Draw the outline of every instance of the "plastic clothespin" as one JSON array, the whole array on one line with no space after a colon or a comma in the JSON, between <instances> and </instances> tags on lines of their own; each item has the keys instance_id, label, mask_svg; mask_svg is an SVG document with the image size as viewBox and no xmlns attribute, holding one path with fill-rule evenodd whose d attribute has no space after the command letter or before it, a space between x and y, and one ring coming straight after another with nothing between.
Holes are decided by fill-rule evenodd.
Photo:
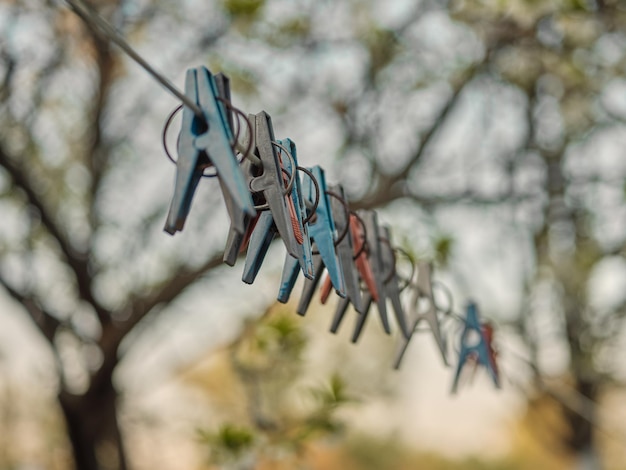
<instances>
[{"instance_id":1,"label":"plastic clothespin","mask_svg":"<svg viewBox=\"0 0 626 470\"><path fill-rule=\"evenodd\" d=\"M214 166L221 184L222 191L230 204L249 216L254 216L255 211L251 196L231 146L232 133L224 107L217 99L219 95L214 78L205 66L187 70L185 82L185 94L203 110L203 117L196 116L192 110L187 107L183 107L182 125L178 145L178 156L174 195L172 199L164 230L171 234L182 230L190 209L193 196L204 169L211 164ZM244 231L239 220L230 220L236 224L238 230Z\"/></svg>"},{"instance_id":2,"label":"plastic clothespin","mask_svg":"<svg viewBox=\"0 0 626 470\"><path fill-rule=\"evenodd\" d=\"M279 234L287 249L288 254L296 258L303 252L299 248L303 239L303 234L298 232L299 227L293 202L285 192L286 181L283 172L285 166L282 159L275 151L275 140L270 116L263 111L256 115L255 134L257 152L262 164L262 168L249 167L252 174L249 184L251 191L256 194L262 194L267 209L259 216L249 241L242 280L250 285L254 281L271 243L275 235ZM287 175L287 180L291 180L295 186L296 172Z\"/></svg>"},{"instance_id":3,"label":"plastic clothespin","mask_svg":"<svg viewBox=\"0 0 626 470\"><path fill-rule=\"evenodd\" d=\"M494 330L493 325L489 322L484 322L481 326L482 332L484 337L487 344L491 366L499 378L499 371L497 361L497 352L493 344Z\"/></svg>"},{"instance_id":4,"label":"plastic clothespin","mask_svg":"<svg viewBox=\"0 0 626 470\"><path fill-rule=\"evenodd\" d=\"M439 348L444 364L448 367L447 352L447 344L442 333L438 316L438 309L434 297L432 285L432 263L423 261L418 263L417 285L410 305L409 315L413 319L413 323L409 330L409 335L399 346L394 365L394 369L399 369L401 362L410 342L411 338L420 322L424 320L428 323L431 331ZM428 301L428 307L426 311L421 313L418 312L419 299L424 299Z\"/></svg>"},{"instance_id":5,"label":"plastic clothespin","mask_svg":"<svg viewBox=\"0 0 626 470\"><path fill-rule=\"evenodd\" d=\"M336 194L340 199L335 197L331 198L331 202L332 216L336 225L340 227L339 231L341 231L347 226L348 234L340 241L336 247L337 254L340 258L346 287L346 297L354 306L357 311L361 312L363 308L361 298L361 294L359 282L359 275L353 257L355 253L353 246L353 239L350 220L351 216L347 210L345 194L342 185L331 185L329 188L330 192ZM325 304L332 289L332 283L330 277L327 277L324 282L320 291L322 304Z\"/></svg>"},{"instance_id":6,"label":"plastic clothespin","mask_svg":"<svg viewBox=\"0 0 626 470\"><path fill-rule=\"evenodd\" d=\"M297 311L300 315L304 315L307 311L314 292L319 282L322 272L325 266L333 286L340 297L345 297L345 283L341 261L336 252L335 247L336 232L326 185L324 172L320 166L309 168L318 184L319 192L319 201L315 212L315 216L308 224L308 232L319 254L313 254L314 270L314 275L312 279L306 279L303 291ZM287 302L294 287L298 272L298 261L288 257L285 261L278 298L279 302ZM303 181L303 198L310 203L314 203L316 187L309 177Z\"/></svg>"},{"instance_id":7,"label":"plastic clothespin","mask_svg":"<svg viewBox=\"0 0 626 470\"><path fill-rule=\"evenodd\" d=\"M382 262L386 273L389 273L385 281L384 286L385 294L386 298L390 300L400 329L403 336L407 339L412 335L407 324L406 317L400 297L400 282L397 275L396 266L396 260L394 248L391 243L391 234L389 226L382 226L381 240L384 242L380 245L382 249L381 254Z\"/></svg>"},{"instance_id":8,"label":"plastic clothespin","mask_svg":"<svg viewBox=\"0 0 626 470\"><path fill-rule=\"evenodd\" d=\"M247 245L261 213L257 212L253 217L243 214L239 216L238 223L233 223L231 217L231 223L224 252L223 261L230 266L234 266L239 254L244 251ZM250 124L249 134L247 129L242 139L242 144L246 147L250 146L254 151L254 137L256 133L256 116L252 114L248 114L247 119ZM250 160L245 159L241 162L240 166L248 187L251 181L254 177L255 170L254 165ZM252 194L252 198L254 203L259 205L263 202L261 194ZM244 230L239 229L243 224Z\"/></svg>"},{"instance_id":9,"label":"plastic clothespin","mask_svg":"<svg viewBox=\"0 0 626 470\"><path fill-rule=\"evenodd\" d=\"M295 211L295 215L292 215L292 223L296 223L297 227L296 232L303 234L297 240L297 258L303 273L305 277L312 279L314 274L314 269L311 242L309 233L308 224L304 224L304 215L307 213L304 198L302 194L302 186L300 178L293 172L297 172L298 163L296 145L292 140L288 138L277 142L291 152L294 167L292 167L292 162L288 157L283 160L284 167L288 174L295 174L291 192L288 197L290 198L290 207Z\"/></svg>"},{"instance_id":10,"label":"plastic clothespin","mask_svg":"<svg viewBox=\"0 0 626 470\"><path fill-rule=\"evenodd\" d=\"M224 252L223 261L233 267L242 247L247 245L253 227L260 214L251 215L241 210L230 195L225 191L223 181L218 178L220 186L224 195L224 198L231 221L226 247ZM231 99L229 79L223 74L219 73L214 76L219 96L229 102ZM248 115L248 121L250 125L250 129L246 128L241 140L244 147L252 147L254 139L255 121L255 115ZM245 159L239 164L247 184L249 184L250 177L245 175L250 175L252 162L247 159ZM227 120L232 134L234 134L234 129L233 116L231 111L227 109L226 112Z\"/></svg>"},{"instance_id":11,"label":"plastic clothespin","mask_svg":"<svg viewBox=\"0 0 626 470\"><path fill-rule=\"evenodd\" d=\"M476 303L469 302L466 308L466 316L463 330L461 336L459 359L451 392L456 394L461 371L469 357L474 357L478 364L482 365L486 368L492 379L496 387L500 389L500 383L498 371L495 363L495 359L491 353L488 338L485 337L485 331L479 320ZM474 344L468 344L468 336L473 332L478 336L478 342Z\"/></svg>"},{"instance_id":12,"label":"plastic clothespin","mask_svg":"<svg viewBox=\"0 0 626 470\"><path fill-rule=\"evenodd\" d=\"M361 300L361 310L356 311L362 315L367 315L373 301L378 301L378 292L373 272L368 255L365 224L360 217L354 214L350 214L350 234L352 238L354 254L353 259L361 280L364 283L366 290ZM350 303L350 299L340 299L337 305L330 331L336 333L345 314ZM356 329L353 335L353 342L356 342L360 334L360 329ZM363 327L364 323L362 323L361 328Z\"/></svg>"},{"instance_id":13,"label":"plastic clothespin","mask_svg":"<svg viewBox=\"0 0 626 470\"><path fill-rule=\"evenodd\" d=\"M385 291L385 272L382 259L382 250L380 233L380 229L376 212L371 210L359 210L358 214L365 224L368 253L367 257L372 272L378 298L376 302L384 331L388 334L391 334L391 330L387 315ZM365 309L358 317L352 339L353 343L357 341L360 335L368 315L369 309ZM371 292L370 295L366 294L364 301L364 305L368 305Z\"/></svg>"}]
</instances>

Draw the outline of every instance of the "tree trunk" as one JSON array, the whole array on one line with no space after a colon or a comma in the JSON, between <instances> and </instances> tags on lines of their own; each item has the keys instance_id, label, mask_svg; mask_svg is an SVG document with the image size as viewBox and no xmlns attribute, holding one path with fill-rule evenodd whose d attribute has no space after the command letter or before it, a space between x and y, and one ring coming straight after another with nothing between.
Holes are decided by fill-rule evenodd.
<instances>
[{"instance_id":1,"label":"tree trunk","mask_svg":"<svg viewBox=\"0 0 626 470\"><path fill-rule=\"evenodd\" d=\"M116 413L116 407L118 395L111 382L107 382L96 389L90 389L85 395L75 395L65 391L60 392L58 398L65 420L75 463L76 470L126 470L127 466L124 449Z\"/></svg>"},{"instance_id":2,"label":"tree trunk","mask_svg":"<svg viewBox=\"0 0 626 470\"><path fill-rule=\"evenodd\" d=\"M564 412L569 431L566 443L576 458L575 470L600 470L602 466L596 450L594 435L595 430L594 425L589 418L593 419L595 415L595 409L589 409L590 416L583 417L569 408L565 408ZM576 380L575 389L581 395L586 397L590 400L588 404L595 403L598 393L597 384L579 377Z\"/></svg>"}]
</instances>

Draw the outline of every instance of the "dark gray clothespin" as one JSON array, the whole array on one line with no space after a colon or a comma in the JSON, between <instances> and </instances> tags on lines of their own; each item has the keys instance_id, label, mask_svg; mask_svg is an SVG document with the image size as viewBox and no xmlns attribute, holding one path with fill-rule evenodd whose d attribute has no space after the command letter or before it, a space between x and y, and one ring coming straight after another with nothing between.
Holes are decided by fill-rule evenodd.
<instances>
[{"instance_id":1,"label":"dark gray clothespin","mask_svg":"<svg viewBox=\"0 0 626 470\"><path fill-rule=\"evenodd\" d=\"M218 100L218 90L213 76L204 66L196 69L188 69L185 82L185 94L201 108L203 115L197 117L189 107L183 107L182 125L178 145L177 171L174 192L164 230L171 234L182 229L190 209L195 190L205 168L211 164L215 167L223 191L241 211L251 216L255 214L254 206L231 146L232 135L224 107Z\"/></svg>"},{"instance_id":2,"label":"dark gray clothespin","mask_svg":"<svg viewBox=\"0 0 626 470\"><path fill-rule=\"evenodd\" d=\"M404 339L399 346L394 364L394 369L399 369L401 362L410 342L411 338L420 322L424 320L428 323L431 331L439 348L444 364L448 367L447 354L447 344L442 333L438 316L438 309L434 297L432 285L432 263L422 261L418 263L417 283L412 300L409 307L409 314L413 321L410 330L410 336ZM428 306L427 310L421 313L417 311L420 298L428 300Z\"/></svg>"},{"instance_id":3,"label":"dark gray clothespin","mask_svg":"<svg viewBox=\"0 0 626 470\"><path fill-rule=\"evenodd\" d=\"M294 230L293 214L288 207L290 203L287 197L292 188L286 188L282 170L283 166L275 150L275 140L270 116L263 111L256 115L256 148L262 164L262 169L251 167L253 177L250 181L250 188L254 194L262 194L265 204L265 210L259 218L251 235L244 268L243 281L247 283L253 282L259 270L271 242L275 235L279 234L287 250L288 254L295 258L299 255L298 244ZM289 175L290 184L295 184L296 172Z\"/></svg>"}]
</instances>

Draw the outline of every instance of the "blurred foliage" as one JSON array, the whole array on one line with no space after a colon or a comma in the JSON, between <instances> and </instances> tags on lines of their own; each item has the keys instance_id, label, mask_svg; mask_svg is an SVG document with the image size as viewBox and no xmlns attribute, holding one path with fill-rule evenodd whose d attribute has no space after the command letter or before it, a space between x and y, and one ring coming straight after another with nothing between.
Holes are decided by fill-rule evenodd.
<instances>
[{"instance_id":1,"label":"blurred foliage","mask_svg":"<svg viewBox=\"0 0 626 470\"><path fill-rule=\"evenodd\" d=\"M441 234L436 237L433 243L433 247L435 255L435 261L443 268L447 267L454 248L454 239L452 236L445 234Z\"/></svg>"},{"instance_id":2,"label":"blurred foliage","mask_svg":"<svg viewBox=\"0 0 626 470\"><path fill-rule=\"evenodd\" d=\"M212 460L217 463L222 464L227 464L242 459L245 452L250 451L254 443L254 433L249 429L232 425L227 423L223 425L215 432L199 431L199 435L200 441L210 447Z\"/></svg>"},{"instance_id":3,"label":"blurred foliage","mask_svg":"<svg viewBox=\"0 0 626 470\"><path fill-rule=\"evenodd\" d=\"M296 462L305 456L310 445L320 439L340 435L346 427L337 414L346 406L357 402L347 390L344 380L337 374L331 374L327 384L312 386L302 383L302 363L308 339L294 317L279 307L268 311L261 319L249 322L244 332L228 349L228 364L238 378L240 388L244 389L245 403L239 401L235 406L247 410L240 423L225 422L217 431L201 430L201 440L209 447L211 463L224 466L227 462L235 468L247 468L248 462L270 461L278 457ZM213 367L208 374L224 374L224 369ZM225 393L231 393L234 387L228 386Z\"/></svg>"},{"instance_id":4,"label":"blurred foliage","mask_svg":"<svg viewBox=\"0 0 626 470\"><path fill-rule=\"evenodd\" d=\"M226 11L235 18L255 19L260 14L266 0L225 0L223 4Z\"/></svg>"}]
</instances>

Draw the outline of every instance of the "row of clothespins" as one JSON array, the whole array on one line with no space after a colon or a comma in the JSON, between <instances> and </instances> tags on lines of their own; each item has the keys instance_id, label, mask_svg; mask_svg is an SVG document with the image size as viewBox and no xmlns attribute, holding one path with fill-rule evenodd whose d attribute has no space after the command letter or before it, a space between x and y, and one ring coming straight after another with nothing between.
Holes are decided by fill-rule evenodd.
<instances>
[{"instance_id":1,"label":"row of clothespins","mask_svg":"<svg viewBox=\"0 0 626 470\"><path fill-rule=\"evenodd\" d=\"M418 274L403 280L396 269L396 256L403 251L393 246L389 227L380 224L376 212L371 210L351 211L341 185L327 185L323 169L319 166L304 169L298 165L296 147L290 139L275 140L270 116L264 112L246 116L231 104L228 79L222 74L213 75L203 66L186 71L185 95L202 109L201 115L182 105L182 124L177 143L177 170L174 193L164 230L172 235L183 229L196 187L203 176L216 176L229 214L230 226L223 261L233 267L240 253L246 252L242 281L250 284L254 282L271 243L278 234L287 250L278 297L279 302L288 302L300 271L306 279L296 312L305 316L315 292L320 289L322 303L326 303L333 289L340 296L330 331L337 332L350 304L357 311L357 321L351 341L358 341L372 304L376 305L384 331L391 334L387 303L391 304L402 340L395 362L397 369L419 323L425 320L435 339L444 361L447 366L447 342L440 323L443 314L434 299L431 264L424 262L413 264ZM493 342L493 329L479 320L476 305L469 303L463 319L458 362L452 390L456 391L463 366L469 362L485 366L497 387L500 383ZM413 294L406 313L400 294L407 286ZM166 134L174 112L166 122L163 139L167 155ZM429 307L421 311L418 306L425 298ZM320 285L324 270L328 274Z\"/></svg>"}]
</instances>

